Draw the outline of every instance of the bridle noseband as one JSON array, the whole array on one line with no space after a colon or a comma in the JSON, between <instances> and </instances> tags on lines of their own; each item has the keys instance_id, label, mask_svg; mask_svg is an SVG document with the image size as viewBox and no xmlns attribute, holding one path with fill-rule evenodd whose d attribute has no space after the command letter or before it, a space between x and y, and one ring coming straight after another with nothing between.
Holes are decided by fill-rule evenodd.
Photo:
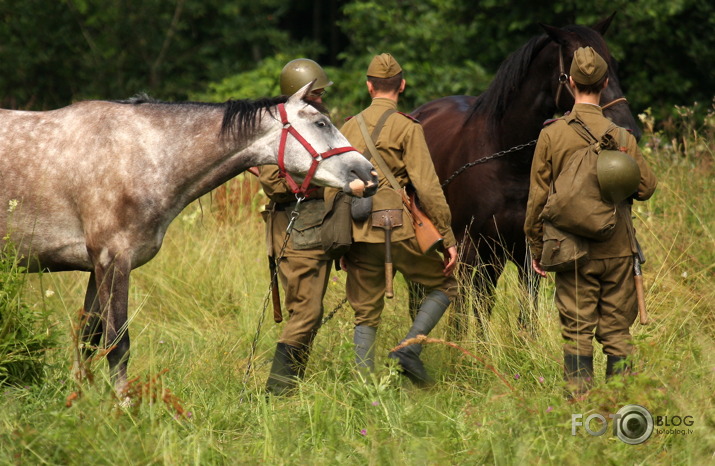
<instances>
[{"instance_id":1,"label":"bridle noseband","mask_svg":"<svg viewBox=\"0 0 715 466\"><path fill-rule=\"evenodd\" d=\"M569 75L565 71L562 49L562 45L559 45L559 68L558 85L555 100L556 107L559 108L559 102L562 89L565 88L571 94L572 98L575 98L573 91L569 84ZM604 110L619 103L629 103L625 97L620 97L600 107Z\"/></svg>"},{"instance_id":2,"label":"bridle noseband","mask_svg":"<svg viewBox=\"0 0 715 466\"><path fill-rule=\"evenodd\" d=\"M281 103L277 106L281 119L283 125L279 147L278 158L278 164L280 175L285 178L293 193L305 196L308 192L309 186L320 162L332 156L352 151L357 151L354 147L348 146L332 149L319 154L308 141L300 135L288 120L285 105ZM307 150L313 159L311 166L302 184L300 186L286 170L284 161L287 138L289 133Z\"/></svg>"}]
</instances>

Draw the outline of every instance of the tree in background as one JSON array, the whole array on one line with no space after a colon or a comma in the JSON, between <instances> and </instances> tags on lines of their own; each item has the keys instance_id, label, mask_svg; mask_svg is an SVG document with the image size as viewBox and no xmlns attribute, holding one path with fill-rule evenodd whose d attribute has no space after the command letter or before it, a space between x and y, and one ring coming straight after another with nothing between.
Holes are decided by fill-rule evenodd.
<instances>
[{"instance_id":1,"label":"tree in background","mask_svg":"<svg viewBox=\"0 0 715 466\"><path fill-rule=\"evenodd\" d=\"M169 2L164 0L70 0L58 1L36 0L3 0L0 4L0 62L4 65L0 77L0 102L3 107L38 109L58 107L77 99L96 98L115 99L128 97L138 92L147 92L165 99L184 99L189 92L205 88L207 83L234 74L253 69L261 59L289 46L289 35L277 27L278 20L289 11L283 0L178 0Z\"/></svg>"},{"instance_id":2,"label":"tree in background","mask_svg":"<svg viewBox=\"0 0 715 466\"><path fill-rule=\"evenodd\" d=\"M277 94L277 75L285 61L304 55L325 65L332 80L330 103L340 117L365 106L364 71L372 55L389 50L403 63L409 86L402 103L407 110L435 98L452 94L478 94L484 90L501 62L531 37L544 33L539 25L594 24L614 11L618 12L606 38L614 57L621 62L621 83L635 113L651 107L659 120L674 104L690 105L695 101L710 103L715 85L715 75L711 68L715 60L715 3L700 0L637 0L533 2L529 0L427 0L420 2L399 0L121 0L1 0L0 5L0 106L14 108L42 109L63 106L74 100L90 98L119 99L141 92L166 100L193 98L256 97Z\"/></svg>"}]
</instances>

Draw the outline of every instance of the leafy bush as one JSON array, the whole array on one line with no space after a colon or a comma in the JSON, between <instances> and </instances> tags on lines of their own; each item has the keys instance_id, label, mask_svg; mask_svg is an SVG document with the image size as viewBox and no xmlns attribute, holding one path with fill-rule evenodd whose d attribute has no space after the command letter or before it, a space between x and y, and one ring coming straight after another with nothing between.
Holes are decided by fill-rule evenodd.
<instances>
[{"instance_id":1,"label":"leafy bush","mask_svg":"<svg viewBox=\"0 0 715 466\"><path fill-rule=\"evenodd\" d=\"M43 305L38 308L29 306L22 298L26 280L25 268L19 265L15 248L11 243L6 242L0 251L0 384L23 385L41 380L43 373L45 351L55 342L47 324L47 313Z\"/></svg>"}]
</instances>

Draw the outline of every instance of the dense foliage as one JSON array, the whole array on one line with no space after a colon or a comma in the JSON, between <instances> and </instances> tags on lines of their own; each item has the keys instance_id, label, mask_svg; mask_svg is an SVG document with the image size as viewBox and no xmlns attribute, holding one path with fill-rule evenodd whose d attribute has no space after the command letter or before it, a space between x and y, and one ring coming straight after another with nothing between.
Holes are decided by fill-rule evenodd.
<instances>
[{"instance_id":1,"label":"dense foliage","mask_svg":"<svg viewBox=\"0 0 715 466\"><path fill-rule=\"evenodd\" d=\"M48 324L48 313L42 302L32 307L23 297L27 275L18 263L14 248L11 243L5 243L0 249L0 385L8 385L23 386L41 380L44 373L45 352L54 345L54 334Z\"/></svg>"},{"instance_id":2,"label":"dense foliage","mask_svg":"<svg viewBox=\"0 0 715 466\"><path fill-rule=\"evenodd\" d=\"M37 109L58 107L81 98L124 98L143 91L163 99L184 99L193 95L216 98L220 96L253 97L276 94L276 76L284 62L298 56L309 56L331 67L331 77L336 83L330 105L359 108L366 98L362 84L364 70L372 53L390 50L403 64L411 86L403 102L408 109L433 98L451 94L476 94L484 90L501 61L530 37L542 33L539 22L559 26L575 23L592 24L615 11L617 15L607 36L610 48L621 64L622 85L636 113L649 107L663 115L673 104L690 105L696 101L709 103L713 95L715 51L712 31L715 27L715 4L701 0L579 2L575 0L535 3L528 0L495 1L445 0L410 2L403 0L295 0L288 2L277 0L171 0L122 0L108 3L100 0L4 0L0 2L0 62L5 70L0 76L0 103L3 107ZM209 82L223 91L215 94L206 91Z\"/></svg>"}]
</instances>

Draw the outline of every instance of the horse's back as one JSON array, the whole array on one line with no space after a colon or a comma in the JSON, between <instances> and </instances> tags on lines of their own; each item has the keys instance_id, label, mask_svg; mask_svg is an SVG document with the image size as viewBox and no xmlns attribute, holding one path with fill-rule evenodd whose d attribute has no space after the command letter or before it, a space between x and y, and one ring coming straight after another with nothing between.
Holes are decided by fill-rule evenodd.
<instances>
[{"instance_id":1,"label":"horse's back","mask_svg":"<svg viewBox=\"0 0 715 466\"><path fill-rule=\"evenodd\" d=\"M472 128L464 128L469 118L470 109L477 97L460 95L440 98L426 103L414 110L411 115L418 119L422 125L427 143L438 174L442 180L448 174L449 170L453 170L455 165L461 162L461 156L464 152L463 146L469 141L469 135L465 131L469 132Z\"/></svg>"}]
</instances>

